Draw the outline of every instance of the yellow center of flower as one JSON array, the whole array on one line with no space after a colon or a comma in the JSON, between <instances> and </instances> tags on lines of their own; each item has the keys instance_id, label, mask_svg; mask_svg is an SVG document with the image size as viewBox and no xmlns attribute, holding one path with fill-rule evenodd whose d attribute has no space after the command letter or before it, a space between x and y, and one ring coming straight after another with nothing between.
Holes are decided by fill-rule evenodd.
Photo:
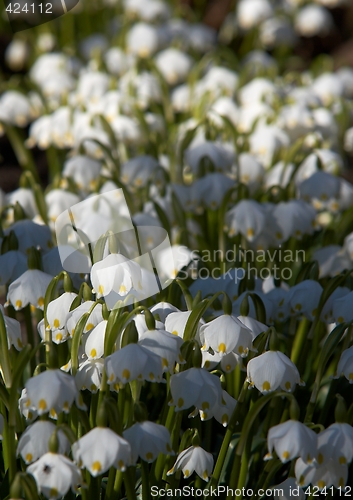
<instances>
[{"instance_id":1,"label":"yellow center of flower","mask_svg":"<svg viewBox=\"0 0 353 500\"><path fill-rule=\"evenodd\" d=\"M339 463L342 465L346 464L346 462L347 462L345 457L344 456L340 456L342 457L339 457Z\"/></svg>"},{"instance_id":2,"label":"yellow center of flower","mask_svg":"<svg viewBox=\"0 0 353 500\"><path fill-rule=\"evenodd\" d=\"M206 479L208 478L208 474L206 470L203 472L203 479L207 480Z\"/></svg>"},{"instance_id":3,"label":"yellow center of flower","mask_svg":"<svg viewBox=\"0 0 353 500\"><path fill-rule=\"evenodd\" d=\"M124 460L119 460L118 463L119 468L123 470L125 469L125 465L123 461Z\"/></svg>"},{"instance_id":4,"label":"yellow center of flower","mask_svg":"<svg viewBox=\"0 0 353 500\"><path fill-rule=\"evenodd\" d=\"M59 319L55 318L53 324L54 328L58 328L60 326L60 322Z\"/></svg>"},{"instance_id":5,"label":"yellow center of flower","mask_svg":"<svg viewBox=\"0 0 353 500\"><path fill-rule=\"evenodd\" d=\"M52 497L58 497L59 495L58 490L55 488L51 488L50 491L49 496Z\"/></svg>"},{"instance_id":6,"label":"yellow center of flower","mask_svg":"<svg viewBox=\"0 0 353 500\"><path fill-rule=\"evenodd\" d=\"M190 473L189 470L186 469L184 472L184 477L187 477L185 478L189 477Z\"/></svg>"},{"instance_id":7,"label":"yellow center of flower","mask_svg":"<svg viewBox=\"0 0 353 500\"><path fill-rule=\"evenodd\" d=\"M52 418L56 418L57 416L57 414L54 408L53 407L50 411L50 415Z\"/></svg>"},{"instance_id":8,"label":"yellow center of flower","mask_svg":"<svg viewBox=\"0 0 353 500\"><path fill-rule=\"evenodd\" d=\"M229 419L228 415L227 414L223 414L221 419L222 423L223 426L227 426Z\"/></svg>"},{"instance_id":9,"label":"yellow center of flower","mask_svg":"<svg viewBox=\"0 0 353 500\"><path fill-rule=\"evenodd\" d=\"M130 378L130 371L128 369L124 369L122 373L122 378L126 379L126 380Z\"/></svg>"},{"instance_id":10,"label":"yellow center of flower","mask_svg":"<svg viewBox=\"0 0 353 500\"><path fill-rule=\"evenodd\" d=\"M98 391L97 390L97 386L95 384L91 384L90 388L92 392Z\"/></svg>"},{"instance_id":11,"label":"yellow center of flower","mask_svg":"<svg viewBox=\"0 0 353 500\"><path fill-rule=\"evenodd\" d=\"M317 461L320 466L323 462L324 458L321 452L320 454L319 452L318 456Z\"/></svg>"},{"instance_id":12,"label":"yellow center of flower","mask_svg":"<svg viewBox=\"0 0 353 500\"><path fill-rule=\"evenodd\" d=\"M123 284L122 284L119 289L119 294L126 293L127 289L125 285Z\"/></svg>"},{"instance_id":13,"label":"yellow center of flower","mask_svg":"<svg viewBox=\"0 0 353 500\"><path fill-rule=\"evenodd\" d=\"M97 353L96 349L93 348L90 353L90 355L92 358L96 357Z\"/></svg>"},{"instance_id":14,"label":"yellow center of flower","mask_svg":"<svg viewBox=\"0 0 353 500\"><path fill-rule=\"evenodd\" d=\"M178 334L178 333L175 329L174 331L173 329L172 334L177 336Z\"/></svg>"},{"instance_id":15,"label":"yellow center of flower","mask_svg":"<svg viewBox=\"0 0 353 500\"><path fill-rule=\"evenodd\" d=\"M23 343L22 343L21 339L17 339L17 344L19 348L22 348L23 347Z\"/></svg>"},{"instance_id":16,"label":"yellow center of flower","mask_svg":"<svg viewBox=\"0 0 353 500\"><path fill-rule=\"evenodd\" d=\"M103 285L99 285L98 291L100 295L103 295L104 291L104 289Z\"/></svg>"},{"instance_id":17,"label":"yellow center of flower","mask_svg":"<svg viewBox=\"0 0 353 500\"><path fill-rule=\"evenodd\" d=\"M317 484L320 489L324 488L326 483L322 480L319 480Z\"/></svg>"},{"instance_id":18,"label":"yellow center of flower","mask_svg":"<svg viewBox=\"0 0 353 500\"><path fill-rule=\"evenodd\" d=\"M219 352L224 354L226 351L226 347L225 343L220 343L218 347Z\"/></svg>"},{"instance_id":19,"label":"yellow center of flower","mask_svg":"<svg viewBox=\"0 0 353 500\"><path fill-rule=\"evenodd\" d=\"M201 406L203 410L209 409L209 403L207 402L202 402L202 405Z\"/></svg>"},{"instance_id":20,"label":"yellow center of flower","mask_svg":"<svg viewBox=\"0 0 353 500\"><path fill-rule=\"evenodd\" d=\"M271 386L269 382L268 381L264 381L263 385L262 386L262 390L265 391L269 391L271 388Z\"/></svg>"},{"instance_id":21,"label":"yellow center of flower","mask_svg":"<svg viewBox=\"0 0 353 500\"><path fill-rule=\"evenodd\" d=\"M63 335L61 333L57 333L55 339L56 337L56 341L60 342L63 338Z\"/></svg>"},{"instance_id":22,"label":"yellow center of flower","mask_svg":"<svg viewBox=\"0 0 353 500\"><path fill-rule=\"evenodd\" d=\"M97 472L99 473L101 471L102 467L100 462L99 461L95 461L92 465L92 470L93 472Z\"/></svg>"},{"instance_id":23,"label":"yellow center of flower","mask_svg":"<svg viewBox=\"0 0 353 500\"><path fill-rule=\"evenodd\" d=\"M146 460L148 461L153 460L153 454L150 452L149 451L146 455Z\"/></svg>"},{"instance_id":24,"label":"yellow center of flower","mask_svg":"<svg viewBox=\"0 0 353 500\"><path fill-rule=\"evenodd\" d=\"M46 411L47 405L47 404L45 400L43 399L41 399L38 404L39 409L44 411L45 409Z\"/></svg>"},{"instance_id":25,"label":"yellow center of flower","mask_svg":"<svg viewBox=\"0 0 353 500\"><path fill-rule=\"evenodd\" d=\"M344 322L344 318L341 316L340 315L337 319L338 324L339 323L343 323Z\"/></svg>"},{"instance_id":26,"label":"yellow center of flower","mask_svg":"<svg viewBox=\"0 0 353 500\"><path fill-rule=\"evenodd\" d=\"M285 460L289 460L288 459L290 455L288 451L284 451L282 454L282 458Z\"/></svg>"},{"instance_id":27,"label":"yellow center of flower","mask_svg":"<svg viewBox=\"0 0 353 500\"><path fill-rule=\"evenodd\" d=\"M178 401L177 405L180 409L184 404L184 402L183 398L179 398Z\"/></svg>"},{"instance_id":28,"label":"yellow center of flower","mask_svg":"<svg viewBox=\"0 0 353 500\"><path fill-rule=\"evenodd\" d=\"M33 455L31 453L27 453L25 457L25 461L28 463L32 461Z\"/></svg>"},{"instance_id":29,"label":"yellow center of flower","mask_svg":"<svg viewBox=\"0 0 353 500\"><path fill-rule=\"evenodd\" d=\"M285 388L288 390L292 389L291 388L291 384L288 380L285 384Z\"/></svg>"},{"instance_id":30,"label":"yellow center of flower","mask_svg":"<svg viewBox=\"0 0 353 500\"><path fill-rule=\"evenodd\" d=\"M63 410L67 412L69 411L70 407L68 402L66 400L63 405Z\"/></svg>"},{"instance_id":31,"label":"yellow center of flower","mask_svg":"<svg viewBox=\"0 0 353 500\"><path fill-rule=\"evenodd\" d=\"M92 323L88 323L86 326L86 332L94 328L94 324Z\"/></svg>"},{"instance_id":32,"label":"yellow center of flower","mask_svg":"<svg viewBox=\"0 0 353 500\"><path fill-rule=\"evenodd\" d=\"M254 230L252 228L248 228L246 234L248 238L250 238L254 236Z\"/></svg>"},{"instance_id":33,"label":"yellow center of flower","mask_svg":"<svg viewBox=\"0 0 353 500\"><path fill-rule=\"evenodd\" d=\"M39 307L43 307L44 305L44 297L39 297L39 299L38 299L37 303Z\"/></svg>"},{"instance_id":34,"label":"yellow center of flower","mask_svg":"<svg viewBox=\"0 0 353 500\"><path fill-rule=\"evenodd\" d=\"M15 308L18 309L20 309L22 306L22 302L21 300L17 300L15 304Z\"/></svg>"}]
</instances>

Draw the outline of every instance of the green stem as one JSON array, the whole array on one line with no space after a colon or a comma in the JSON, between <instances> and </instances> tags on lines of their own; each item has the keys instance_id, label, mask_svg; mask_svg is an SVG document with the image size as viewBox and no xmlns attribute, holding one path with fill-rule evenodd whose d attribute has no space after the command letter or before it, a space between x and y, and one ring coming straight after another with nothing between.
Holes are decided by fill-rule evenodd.
<instances>
[{"instance_id":1,"label":"green stem","mask_svg":"<svg viewBox=\"0 0 353 500\"><path fill-rule=\"evenodd\" d=\"M2 313L0 310L0 360L2 376L6 387L11 387L12 383L12 372L9 353L8 346L8 341L6 328L4 318Z\"/></svg>"},{"instance_id":2,"label":"green stem","mask_svg":"<svg viewBox=\"0 0 353 500\"><path fill-rule=\"evenodd\" d=\"M25 141L23 135L20 130L15 127L9 125L5 125L4 129L13 149L19 164L23 170L27 170L31 172L36 180L39 181L38 173L31 153L24 145Z\"/></svg>"},{"instance_id":3,"label":"green stem","mask_svg":"<svg viewBox=\"0 0 353 500\"><path fill-rule=\"evenodd\" d=\"M24 309L25 323L28 342L33 348L35 348L37 343L35 339L32 320L32 316L31 312L30 305L27 305ZM36 367L36 359L34 355L30 360L30 364L31 374L32 375Z\"/></svg>"},{"instance_id":4,"label":"green stem","mask_svg":"<svg viewBox=\"0 0 353 500\"><path fill-rule=\"evenodd\" d=\"M150 484L149 479L150 475L149 466L147 462L141 459L142 484L142 500L150 500L151 498Z\"/></svg>"},{"instance_id":5,"label":"green stem","mask_svg":"<svg viewBox=\"0 0 353 500\"><path fill-rule=\"evenodd\" d=\"M135 483L135 467L129 467L123 474L124 482L126 491L126 495L128 500L136 500Z\"/></svg>"}]
</instances>

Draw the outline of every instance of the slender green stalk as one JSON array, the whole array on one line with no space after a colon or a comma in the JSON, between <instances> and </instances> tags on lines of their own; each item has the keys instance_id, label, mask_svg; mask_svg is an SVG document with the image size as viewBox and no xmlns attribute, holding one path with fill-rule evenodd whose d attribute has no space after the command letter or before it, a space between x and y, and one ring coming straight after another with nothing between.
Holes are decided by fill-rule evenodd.
<instances>
[{"instance_id":1,"label":"slender green stalk","mask_svg":"<svg viewBox=\"0 0 353 500\"><path fill-rule=\"evenodd\" d=\"M141 459L141 463L142 481L142 500L149 500L151 499L150 480L150 475L149 466L147 462Z\"/></svg>"},{"instance_id":2,"label":"slender green stalk","mask_svg":"<svg viewBox=\"0 0 353 500\"><path fill-rule=\"evenodd\" d=\"M30 151L24 145L25 141L22 132L17 128L9 125L5 125L4 129L13 149L19 164L23 170L27 170L31 172L36 180L39 181L39 178L36 166L34 162L33 157Z\"/></svg>"}]
</instances>

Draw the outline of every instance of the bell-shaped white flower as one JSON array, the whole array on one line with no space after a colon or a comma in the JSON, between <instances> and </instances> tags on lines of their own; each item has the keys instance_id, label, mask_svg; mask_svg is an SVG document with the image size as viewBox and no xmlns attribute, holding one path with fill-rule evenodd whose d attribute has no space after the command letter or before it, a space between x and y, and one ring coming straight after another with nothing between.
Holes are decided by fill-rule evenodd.
<instances>
[{"instance_id":1,"label":"bell-shaped white flower","mask_svg":"<svg viewBox=\"0 0 353 500\"><path fill-rule=\"evenodd\" d=\"M237 6L237 21L241 29L246 30L251 29L261 24L265 20L273 16L273 9L270 2L267 0L241 0Z\"/></svg>"},{"instance_id":2,"label":"bell-shaped white flower","mask_svg":"<svg viewBox=\"0 0 353 500\"><path fill-rule=\"evenodd\" d=\"M313 320L317 314L317 309L322 292L322 286L317 281L308 279L301 282L294 286L289 290L287 298L290 306L290 311L292 315L298 314L302 314L309 319Z\"/></svg>"},{"instance_id":3,"label":"bell-shaped white flower","mask_svg":"<svg viewBox=\"0 0 353 500\"><path fill-rule=\"evenodd\" d=\"M227 225L229 228L229 232L230 236L240 233L249 241L252 241L264 230L266 218L264 210L261 204L253 200L242 200L232 209L226 214Z\"/></svg>"},{"instance_id":4,"label":"bell-shaped white flower","mask_svg":"<svg viewBox=\"0 0 353 500\"><path fill-rule=\"evenodd\" d=\"M126 43L127 51L132 54L137 55L142 58L146 58L151 56L158 50L159 42L158 31L155 27L146 23L141 22L133 25L127 34Z\"/></svg>"},{"instance_id":5,"label":"bell-shaped white flower","mask_svg":"<svg viewBox=\"0 0 353 500\"><path fill-rule=\"evenodd\" d=\"M26 398L24 402L24 406L29 409L34 409L40 415L48 413L55 419L60 412L69 413L71 407L74 400L80 409L86 409L81 396L77 390L74 378L60 370L56 369L51 369L41 373L38 375L27 380L25 387L27 391Z\"/></svg>"},{"instance_id":6,"label":"bell-shaped white flower","mask_svg":"<svg viewBox=\"0 0 353 500\"><path fill-rule=\"evenodd\" d=\"M48 452L31 465L27 467L27 473L33 475L37 485L38 493L43 495L50 500L55 500L63 497L69 491L70 487L73 492L76 493L80 484L82 484L82 477L80 471L74 463L66 457L64 455Z\"/></svg>"},{"instance_id":7,"label":"bell-shaped white flower","mask_svg":"<svg viewBox=\"0 0 353 500\"><path fill-rule=\"evenodd\" d=\"M14 281L27 270L27 259L25 255L21 252L17 250L11 250L1 255L0 256L0 285L5 285L10 283Z\"/></svg>"},{"instance_id":8,"label":"bell-shaped white flower","mask_svg":"<svg viewBox=\"0 0 353 500\"><path fill-rule=\"evenodd\" d=\"M8 290L7 300L7 304L11 304L16 310L20 310L30 304L42 310L44 309L44 298L48 287L53 278L52 276L37 269L29 269L16 280L11 283Z\"/></svg>"},{"instance_id":9,"label":"bell-shaped white flower","mask_svg":"<svg viewBox=\"0 0 353 500\"><path fill-rule=\"evenodd\" d=\"M212 454L207 452L199 446L191 446L179 454L173 467L167 473L167 475L171 475L178 471L178 470L182 470L185 478L189 477L194 471L204 480L207 481L212 472L214 462Z\"/></svg>"},{"instance_id":10,"label":"bell-shaped white flower","mask_svg":"<svg viewBox=\"0 0 353 500\"><path fill-rule=\"evenodd\" d=\"M159 164L157 160L151 156L147 155L142 155L131 159L123 163L121 169L121 181L125 184L131 185L137 188L141 188L145 186L152 177Z\"/></svg>"},{"instance_id":11,"label":"bell-shaped white flower","mask_svg":"<svg viewBox=\"0 0 353 500\"><path fill-rule=\"evenodd\" d=\"M205 342L203 349L207 351L211 347L214 352L218 353L222 356L233 351L237 354L246 357L252 348L252 333L239 319L234 316L224 314L207 323L200 328L200 336L204 338Z\"/></svg>"},{"instance_id":12,"label":"bell-shaped white flower","mask_svg":"<svg viewBox=\"0 0 353 500\"><path fill-rule=\"evenodd\" d=\"M162 425L147 421L137 422L123 432L124 438L130 443L132 452L132 462L135 463L138 459L138 457L150 463L154 461L158 456L160 452L167 455L174 455L171 445L170 434L167 428Z\"/></svg>"},{"instance_id":13,"label":"bell-shaped white flower","mask_svg":"<svg viewBox=\"0 0 353 500\"><path fill-rule=\"evenodd\" d=\"M133 380L147 380L151 382L162 382L163 367L161 358L144 347L137 344L129 344L105 358L105 365L108 378L108 382L112 388L118 388L120 384L125 384Z\"/></svg>"},{"instance_id":14,"label":"bell-shaped white flower","mask_svg":"<svg viewBox=\"0 0 353 500\"><path fill-rule=\"evenodd\" d=\"M171 304L167 302L160 302L151 307L150 309L151 313L163 323L165 323L167 318L169 314L176 312L180 312L178 308ZM166 330L172 332L169 328L166 328Z\"/></svg>"},{"instance_id":15,"label":"bell-shaped white flower","mask_svg":"<svg viewBox=\"0 0 353 500\"><path fill-rule=\"evenodd\" d=\"M184 151L185 162L192 172L197 173L200 167L201 161L207 159L213 165L215 170L219 172L227 172L231 167L234 160L234 152L221 143L207 141L203 141L200 143L192 144Z\"/></svg>"},{"instance_id":16,"label":"bell-shaped white flower","mask_svg":"<svg viewBox=\"0 0 353 500\"><path fill-rule=\"evenodd\" d=\"M107 323L108 321L104 320L99 323L91 330L85 343L85 352L89 360L90 359L95 359L103 357L104 353L104 342Z\"/></svg>"},{"instance_id":17,"label":"bell-shaped white flower","mask_svg":"<svg viewBox=\"0 0 353 500\"><path fill-rule=\"evenodd\" d=\"M274 218L279 227L275 234L276 240L279 242L286 240L293 236L298 239L302 238L304 234L312 234L316 226L316 211L310 204L305 202L302 200L291 200L287 202L281 202L275 205L272 212Z\"/></svg>"},{"instance_id":18,"label":"bell-shaped white flower","mask_svg":"<svg viewBox=\"0 0 353 500\"><path fill-rule=\"evenodd\" d=\"M5 60L8 67L13 71L19 71L23 70L27 62L29 53L29 49L28 45L25 40L19 39L12 39L12 40L7 47L5 51Z\"/></svg>"},{"instance_id":19,"label":"bell-shaped white flower","mask_svg":"<svg viewBox=\"0 0 353 500\"><path fill-rule=\"evenodd\" d=\"M92 188L98 177L102 166L100 162L98 161L83 155L77 155L68 159L64 164L62 175L65 177L69 177L73 179L79 189L88 190Z\"/></svg>"},{"instance_id":20,"label":"bell-shaped white flower","mask_svg":"<svg viewBox=\"0 0 353 500\"><path fill-rule=\"evenodd\" d=\"M271 392L279 388L285 391L290 392L294 390L296 384L301 384L300 376L296 367L288 357L279 351L268 351L250 360L247 366L247 379L251 387L255 386L258 390L264 394Z\"/></svg>"},{"instance_id":21,"label":"bell-shaped white flower","mask_svg":"<svg viewBox=\"0 0 353 500\"><path fill-rule=\"evenodd\" d=\"M294 477L289 477L283 482L273 487L276 492L276 498L279 500L292 500L293 496L293 491L295 491L295 495L298 500L305 500L306 496L303 490L297 486L296 481Z\"/></svg>"},{"instance_id":22,"label":"bell-shaped white flower","mask_svg":"<svg viewBox=\"0 0 353 500\"><path fill-rule=\"evenodd\" d=\"M164 330L148 330L139 336L138 344L142 346L146 349L156 354L161 358L164 371L168 371L172 374L176 362L181 363L185 362L181 356L180 349L183 342L182 338Z\"/></svg>"},{"instance_id":23,"label":"bell-shaped white flower","mask_svg":"<svg viewBox=\"0 0 353 500\"><path fill-rule=\"evenodd\" d=\"M30 103L27 97L23 94L17 91L13 90L9 90L4 92L0 98L0 122L2 122L9 125L13 125L23 127L27 126L32 117Z\"/></svg>"},{"instance_id":24,"label":"bell-shaped white flower","mask_svg":"<svg viewBox=\"0 0 353 500\"><path fill-rule=\"evenodd\" d=\"M191 368L177 374L172 375L170 379L170 387L172 398L168 405L175 405L175 411L179 411L194 406L198 409L204 411L206 420L208 410L213 407L216 403L222 404L222 390L219 378L215 375L211 374L206 370L202 368Z\"/></svg>"},{"instance_id":25,"label":"bell-shaped white flower","mask_svg":"<svg viewBox=\"0 0 353 500\"><path fill-rule=\"evenodd\" d=\"M92 266L91 273L91 280L98 298L103 297L111 303L123 298L133 289L138 291L142 289L142 283L141 268L139 264L127 258L120 254L110 254L101 261L97 262Z\"/></svg>"},{"instance_id":26,"label":"bell-shaped white flower","mask_svg":"<svg viewBox=\"0 0 353 500\"><path fill-rule=\"evenodd\" d=\"M310 484L317 487L321 490L325 488L329 488L332 486L343 489L347 483L348 473L348 466L339 464L335 461L331 459L321 465L305 463L301 458L298 458L295 464L295 474L298 485L302 487L308 486Z\"/></svg>"},{"instance_id":27,"label":"bell-shaped white flower","mask_svg":"<svg viewBox=\"0 0 353 500\"><path fill-rule=\"evenodd\" d=\"M93 301L86 301L68 313L66 319L66 329L71 337L73 336L76 326L78 322L83 315L89 311L94 303ZM92 311L89 316L83 331L84 334L90 331L103 320L102 311L102 304L97 304Z\"/></svg>"},{"instance_id":28,"label":"bell-shaped white flower","mask_svg":"<svg viewBox=\"0 0 353 500\"><path fill-rule=\"evenodd\" d=\"M75 378L76 385L79 390L86 389L93 393L97 393L100 387L104 368L104 360L100 358L96 359L87 359L79 365Z\"/></svg>"},{"instance_id":29,"label":"bell-shaped white flower","mask_svg":"<svg viewBox=\"0 0 353 500\"><path fill-rule=\"evenodd\" d=\"M353 319L353 311L352 307L353 291L347 294L346 293L343 297L335 299L332 305L332 314L335 322L339 323L348 322Z\"/></svg>"},{"instance_id":30,"label":"bell-shaped white flower","mask_svg":"<svg viewBox=\"0 0 353 500\"><path fill-rule=\"evenodd\" d=\"M193 62L190 56L179 50L174 48L168 48L158 53L155 59L157 67L162 74L166 81L170 85L175 85L184 81L185 81L190 71Z\"/></svg>"},{"instance_id":31,"label":"bell-shaped white flower","mask_svg":"<svg viewBox=\"0 0 353 500\"><path fill-rule=\"evenodd\" d=\"M72 292L64 292L61 296L55 299L48 304L46 315L47 317L48 327L52 332L53 342L58 344L66 340L69 336L67 331L65 327L66 323L66 319L73 301L77 296L77 294Z\"/></svg>"},{"instance_id":32,"label":"bell-shaped white flower","mask_svg":"<svg viewBox=\"0 0 353 500\"><path fill-rule=\"evenodd\" d=\"M346 423L340 423L336 422L318 434L318 462L320 465L329 461L332 460L338 464L342 465L349 464L353 458L353 427Z\"/></svg>"},{"instance_id":33,"label":"bell-shaped white flower","mask_svg":"<svg viewBox=\"0 0 353 500\"><path fill-rule=\"evenodd\" d=\"M234 185L234 181L225 175L216 171L215 173L210 173L195 182L194 184L203 202L204 206L213 209L217 209L221 204L223 200L225 195Z\"/></svg>"},{"instance_id":34,"label":"bell-shaped white flower","mask_svg":"<svg viewBox=\"0 0 353 500\"><path fill-rule=\"evenodd\" d=\"M21 335L21 327L20 322L13 318L11 318L5 315L3 306L0 303L0 314L3 318L5 325L6 333L7 335L8 349L10 349L12 344L17 351L21 350L23 346Z\"/></svg>"},{"instance_id":35,"label":"bell-shaped white flower","mask_svg":"<svg viewBox=\"0 0 353 500\"><path fill-rule=\"evenodd\" d=\"M203 410L199 410L196 408L189 416L189 418L195 416L199 413L201 421L210 420L213 417L220 423L225 427L227 426L231 416L235 408L237 401L233 398L225 391L223 389L222 394L222 400L221 404L216 403L215 405L206 412Z\"/></svg>"},{"instance_id":36,"label":"bell-shaped white flower","mask_svg":"<svg viewBox=\"0 0 353 500\"><path fill-rule=\"evenodd\" d=\"M165 323L165 329L169 332L182 338L184 337L185 329L188 320L190 316L192 311L179 311L175 312L171 312L166 318ZM199 321L197 336L200 328L204 321L203 319Z\"/></svg>"},{"instance_id":37,"label":"bell-shaped white flower","mask_svg":"<svg viewBox=\"0 0 353 500\"><path fill-rule=\"evenodd\" d=\"M52 422L39 420L25 429L19 440L17 448L17 455L20 455L27 464L31 463L37 460L46 453L49 453L49 441L56 427ZM70 443L64 432L61 430L57 430L58 445L58 454L67 455L70 450Z\"/></svg>"},{"instance_id":38,"label":"bell-shaped white flower","mask_svg":"<svg viewBox=\"0 0 353 500\"><path fill-rule=\"evenodd\" d=\"M74 460L79 466L87 468L92 476L96 476L104 473L111 467L124 471L131 463L131 447L129 443L109 428L99 427L95 427L73 444L72 449Z\"/></svg>"},{"instance_id":39,"label":"bell-shaped white flower","mask_svg":"<svg viewBox=\"0 0 353 500\"><path fill-rule=\"evenodd\" d=\"M267 460L272 458L272 451L275 450L280 460L285 463L294 459L294 458L301 457L304 462L310 463L317 458L317 434L302 423L294 420L290 420L270 428L267 439L269 453L264 458Z\"/></svg>"},{"instance_id":40,"label":"bell-shaped white flower","mask_svg":"<svg viewBox=\"0 0 353 500\"><path fill-rule=\"evenodd\" d=\"M343 374L349 382L351 384L353 384L353 345L349 348L344 350L341 355L337 368L337 373L336 377L338 378L339 376Z\"/></svg>"},{"instance_id":41,"label":"bell-shaped white flower","mask_svg":"<svg viewBox=\"0 0 353 500\"><path fill-rule=\"evenodd\" d=\"M16 222L4 231L5 235L8 235L12 230L15 234L18 241L18 248L22 253L26 254L28 253L28 249L32 247L39 248L45 252L49 250L53 246L51 232L49 227L43 224L38 224L30 220L23 219Z\"/></svg>"},{"instance_id":42,"label":"bell-shaped white flower","mask_svg":"<svg viewBox=\"0 0 353 500\"><path fill-rule=\"evenodd\" d=\"M334 25L332 16L328 10L321 6L313 4L309 4L300 9L295 18L295 27L296 31L299 35L304 37L325 36L331 31Z\"/></svg>"}]
</instances>

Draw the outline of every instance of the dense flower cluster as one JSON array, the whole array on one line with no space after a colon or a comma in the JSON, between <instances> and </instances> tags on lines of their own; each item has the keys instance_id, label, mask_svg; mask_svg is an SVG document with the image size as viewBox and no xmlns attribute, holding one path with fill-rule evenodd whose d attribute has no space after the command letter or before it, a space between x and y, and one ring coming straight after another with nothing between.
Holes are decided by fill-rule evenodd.
<instances>
[{"instance_id":1,"label":"dense flower cluster","mask_svg":"<svg viewBox=\"0 0 353 500\"><path fill-rule=\"evenodd\" d=\"M312 486L324 492L349 485L353 455L353 407L350 403L353 379L353 231L353 186L349 180L353 149L353 68L319 69L315 65L300 73L286 66L286 59L301 38L324 37L335 28L330 9L350 3L343 0L296 1L240 0L219 31L182 18L163 0L105 0L102 13L97 7L100 31L84 37L70 50L61 46L53 32L40 32L32 53L17 33L4 55L12 71L27 70L22 92L10 82L0 93L0 131L10 143L24 172L17 190L4 194L0 189L0 284L5 306L0 305L0 436L2 453L1 490L7 498L36 498L36 490L47 498L76 497L114 499L150 498L150 486L174 488L202 479L214 488L227 480L232 488L282 487L282 498L290 498L294 487L302 499ZM49 183L43 190L35 163L40 150L47 152ZM238 58L231 48L236 37L244 39ZM70 19L79 26L85 14L78 10Z\"/></svg>"}]
</instances>

